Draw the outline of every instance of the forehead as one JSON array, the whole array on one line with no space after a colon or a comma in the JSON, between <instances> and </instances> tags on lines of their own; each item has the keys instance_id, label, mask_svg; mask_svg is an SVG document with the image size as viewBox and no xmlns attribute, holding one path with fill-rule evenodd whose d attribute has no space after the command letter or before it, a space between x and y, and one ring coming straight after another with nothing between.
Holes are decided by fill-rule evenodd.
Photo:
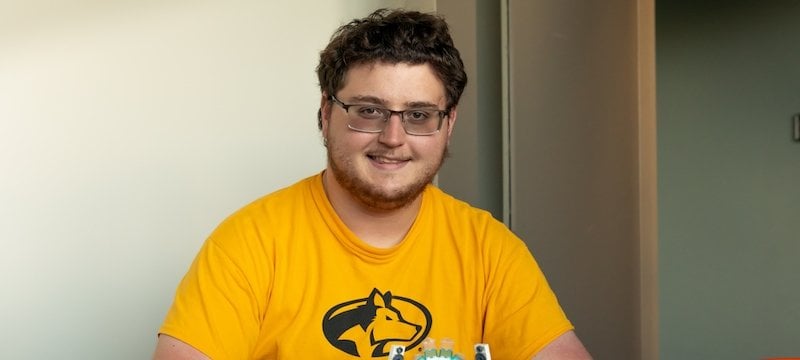
<instances>
[{"instance_id":1,"label":"forehead","mask_svg":"<svg viewBox=\"0 0 800 360\"><path fill-rule=\"evenodd\" d=\"M351 66L345 75L343 86L339 92L340 97L373 97L384 99L388 102L406 103L423 101L435 104L445 104L445 86L428 63L420 64L375 62Z\"/></svg>"}]
</instances>

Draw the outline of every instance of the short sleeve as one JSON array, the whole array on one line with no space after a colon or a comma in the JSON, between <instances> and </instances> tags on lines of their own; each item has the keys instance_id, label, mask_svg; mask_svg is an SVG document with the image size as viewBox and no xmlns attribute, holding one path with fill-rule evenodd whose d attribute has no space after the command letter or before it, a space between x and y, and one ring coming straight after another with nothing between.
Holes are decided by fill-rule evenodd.
<instances>
[{"instance_id":1,"label":"short sleeve","mask_svg":"<svg viewBox=\"0 0 800 360\"><path fill-rule=\"evenodd\" d=\"M490 274L490 283L487 294L488 302L485 323L484 341L490 344L493 357L500 359L530 359L544 347L559 336L573 328L560 306L537 263L523 242L508 231L494 260Z\"/></svg>"},{"instance_id":2,"label":"short sleeve","mask_svg":"<svg viewBox=\"0 0 800 360\"><path fill-rule=\"evenodd\" d=\"M259 266L259 272L253 272L259 262L255 255L259 253L258 249L248 248L242 238L247 236L248 230L229 220L220 225L205 243L178 287L174 301L159 332L176 338L192 346L213 359L243 359L248 358L257 341L264 307L265 291L260 285L267 282L269 266Z\"/></svg>"}]
</instances>

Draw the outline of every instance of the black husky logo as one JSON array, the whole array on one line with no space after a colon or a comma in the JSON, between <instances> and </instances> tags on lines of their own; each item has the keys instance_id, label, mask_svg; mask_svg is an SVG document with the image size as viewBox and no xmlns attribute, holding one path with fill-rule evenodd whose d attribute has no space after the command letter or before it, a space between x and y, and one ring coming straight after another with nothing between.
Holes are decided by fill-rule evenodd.
<instances>
[{"instance_id":1,"label":"black husky logo","mask_svg":"<svg viewBox=\"0 0 800 360\"><path fill-rule=\"evenodd\" d=\"M408 298L394 296L388 291L382 294L377 289L373 289L369 297L350 301L332 307L324 316L322 325L324 334L329 343L341 351L360 358L387 357L391 345L404 345L408 350L419 344L427 335L430 330L431 322L430 312L421 304ZM405 319L419 319L412 322Z\"/></svg>"}]
</instances>

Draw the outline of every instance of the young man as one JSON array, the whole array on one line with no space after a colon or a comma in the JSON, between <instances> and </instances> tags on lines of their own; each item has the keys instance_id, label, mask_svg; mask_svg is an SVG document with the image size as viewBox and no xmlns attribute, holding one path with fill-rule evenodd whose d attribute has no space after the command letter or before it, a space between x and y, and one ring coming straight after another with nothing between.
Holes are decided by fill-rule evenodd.
<instances>
[{"instance_id":1,"label":"young man","mask_svg":"<svg viewBox=\"0 0 800 360\"><path fill-rule=\"evenodd\" d=\"M339 29L321 55L317 70L321 88L319 124L329 159L325 171L255 201L225 220L210 236L178 288L177 295L159 333L155 359L386 359L392 345L404 346L410 360L426 338L452 340L456 351L471 357L475 343L488 343L493 359L589 359L542 274L523 242L488 214L449 196L430 184L442 163L457 116L457 105L467 80L458 51L454 47L446 24L440 17L416 12L379 10L366 18L355 20Z\"/></svg>"}]
</instances>

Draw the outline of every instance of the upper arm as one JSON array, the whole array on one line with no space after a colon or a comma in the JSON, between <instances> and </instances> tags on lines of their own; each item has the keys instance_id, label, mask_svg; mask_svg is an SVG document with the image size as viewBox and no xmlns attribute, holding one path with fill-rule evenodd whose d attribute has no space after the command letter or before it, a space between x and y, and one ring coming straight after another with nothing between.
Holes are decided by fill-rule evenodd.
<instances>
[{"instance_id":1,"label":"upper arm","mask_svg":"<svg viewBox=\"0 0 800 360\"><path fill-rule=\"evenodd\" d=\"M167 334L184 342L211 358L247 358L257 344L262 314L268 294L265 288L269 286L269 266L263 266L268 262L260 249L252 248L259 243L243 241L254 236L245 232L254 231L233 221L226 221L215 230L199 252L187 273L181 281L172 304L159 330L160 338Z\"/></svg>"},{"instance_id":2,"label":"upper arm","mask_svg":"<svg viewBox=\"0 0 800 360\"><path fill-rule=\"evenodd\" d=\"M209 358L203 354L203 353L189 345L171 336L164 334L159 334L155 352L153 356L153 360L208 360Z\"/></svg>"},{"instance_id":3,"label":"upper arm","mask_svg":"<svg viewBox=\"0 0 800 360\"><path fill-rule=\"evenodd\" d=\"M506 237L496 237L506 241L493 241L494 247L502 247L495 252L494 264L489 277L486 313L484 323L484 341L493 346L492 353L498 358L530 358L573 328L559 304L557 299L532 255L522 241L510 234Z\"/></svg>"},{"instance_id":4,"label":"upper arm","mask_svg":"<svg viewBox=\"0 0 800 360\"><path fill-rule=\"evenodd\" d=\"M533 360L590 360L591 356L573 331L568 331L557 338L544 347L541 351L534 356Z\"/></svg>"}]
</instances>

